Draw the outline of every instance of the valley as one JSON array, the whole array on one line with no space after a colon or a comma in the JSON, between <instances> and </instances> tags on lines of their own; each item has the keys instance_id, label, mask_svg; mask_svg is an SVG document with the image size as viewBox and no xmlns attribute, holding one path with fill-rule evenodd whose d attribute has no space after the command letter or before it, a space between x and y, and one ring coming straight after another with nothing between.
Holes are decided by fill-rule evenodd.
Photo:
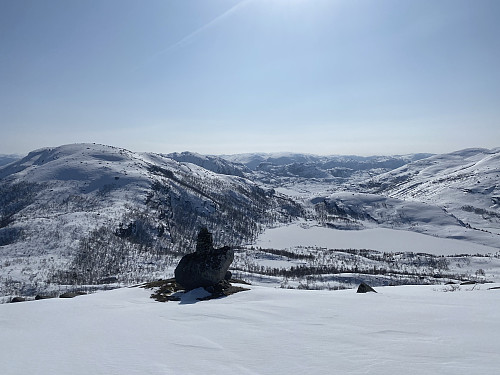
<instances>
[{"instance_id":1,"label":"valley","mask_svg":"<svg viewBox=\"0 0 500 375\"><path fill-rule=\"evenodd\" d=\"M186 152L170 154L138 153L110 146L93 144L75 144L37 150L0 168L0 298L4 301L15 295L31 297L39 293L49 294L78 289L92 290L127 285L159 278L169 278L182 255L192 251L197 230L204 225L211 229L217 246L229 245L238 248L232 271L245 280L279 287L312 289L351 288L364 279L375 285L426 284L467 281L499 281L500 224L499 197L500 149L469 149L441 155L424 154L370 157L290 154L253 154L210 156ZM113 279L113 286L102 282Z\"/></svg>"}]
</instances>

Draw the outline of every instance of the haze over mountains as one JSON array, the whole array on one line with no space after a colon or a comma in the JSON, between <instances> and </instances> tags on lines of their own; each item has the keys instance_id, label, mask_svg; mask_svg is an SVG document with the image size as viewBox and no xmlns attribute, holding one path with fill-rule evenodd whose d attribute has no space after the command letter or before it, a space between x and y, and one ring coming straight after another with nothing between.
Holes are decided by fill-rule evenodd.
<instances>
[{"instance_id":1,"label":"haze over mountains","mask_svg":"<svg viewBox=\"0 0 500 375\"><path fill-rule=\"evenodd\" d=\"M21 158L21 156L17 155L0 155L0 166L2 166L8 164Z\"/></svg>"},{"instance_id":2,"label":"haze over mountains","mask_svg":"<svg viewBox=\"0 0 500 375\"><path fill-rule=\"evenodd\" d=\"M500 248L500 185L500 149L469 149L441 155L418 154L414 155L366 157L348 156L320 156L299 154L206 156L188 152L167 154L138 153L110 146L91 144L75 144L37 150L0 168L0 287L4 296L15 293L33 294L37 291L68 285L98 284L111 276L124 285L169 274L182 254L190 252L197 232L202 225L213 231L216 244L241 247L234 264L234 270L249 278L259 274L266 277L274 272L278 275L274 282L282 283L284 271L297 267L319 267L320 249L308 253L296 248L287 250L300 255L276 255L249 248L270 228L301 224L301 228L328 228L329 233L381 229L402 233L412 232L461 241L455 252L453 247L438 254L475 253L496 253ZM327 261L338 269L343 261L338 256ZM394 251L407 252L403 243ZM477 269L471 269L463 274L473 274ZM331 249L338 249L332 239ZM450 275L455 272L449 264Z\"/></svg>"}]
</instances>

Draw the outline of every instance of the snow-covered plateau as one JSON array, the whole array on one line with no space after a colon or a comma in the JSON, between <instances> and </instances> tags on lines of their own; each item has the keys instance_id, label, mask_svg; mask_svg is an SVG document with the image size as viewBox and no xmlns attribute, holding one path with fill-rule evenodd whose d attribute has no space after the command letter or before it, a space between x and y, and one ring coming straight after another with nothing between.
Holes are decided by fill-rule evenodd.
<instances>
[{"instance_id":1,"label":"snow-covered plateau","mask_svg":"<svg viewBox=\"0 0 500 375\"><path fill-rule=\"evenodd\" d=\"M404 286L376 288L377 293L358 294L352 290L330 291L310 291L251 286L251 290L235 294L225 298L200 302L195 299L204 292L197 289L185 295L180 302L159 303L149 298L151 291L140 288L125 288L69 299L55 299L0 305L0 374L5 375L32 374L73 375L216 374L258 374L262 375L323 374L441 374L446 375L497 374L500 363L498 339L500 299L498 284L458 286Z\"/></svg>"},{"instance_id":2,"label":"snow-covered plateau","mask_svg":"<svg viewBox=\"0 0 500 375\"><path fill-rule=\"evenodd\" d=\"M193 251L197 231L204 225L213 233L215 246L232 245L237 252L231 269L235 275L255 284L308 289L334 289L353 288L361 281L370 281L373 285L440 284L450 281L496 282L500 280L500 149L468 149L440 155L419 154L369 157L286 154L203 155L187 152L166 154L140 153L110 146L94 144L73 144L40 149L0 167L0 303L18 295L32 300L36 294L56 295L69 290L88 290L129 285L159 278L171 277L180 256Z\"/></svg>"}]
</instances>

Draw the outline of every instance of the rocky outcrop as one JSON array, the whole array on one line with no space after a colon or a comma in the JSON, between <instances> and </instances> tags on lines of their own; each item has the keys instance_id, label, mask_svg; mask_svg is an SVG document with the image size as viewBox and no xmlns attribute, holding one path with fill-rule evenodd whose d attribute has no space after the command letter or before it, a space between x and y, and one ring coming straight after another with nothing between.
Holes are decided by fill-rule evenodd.
<instances>
[{"instance_id":1,"label":"rocky outcrop","mask_svg":"<svg viewBox=\"0 0 500 375\"><path fill-rule=\"evenodd\" d=\"M27 300L23 297L13 297L10 302L13 303L23 302Z\"/></svg>"},{"instance_id":2,"label":"rocky outcrop","mask_svg":"<svg viewBox=\"0 0 500 375\"><path fill-rule=\"evenodd\" d=\"M67 292L60 295L59 298L73 298L79 296L88 294L86 292L78 291L76 292Z\"/></svg>"},{"instance_id":3,"label":"rocky outcrop","mask_svg":"<svg viewBox=\"0 0 500 375\"><path fill-rule=\"evenodd\" d=\"M377 293L376 292L372 287L367 284L363 282L358 286L357 293L362 293L373 292Z\"/></svg>"},{"instance_id":4,"label":"rocky outcrop","mask_svg":"<svg viewBox=\"0 0 500 375\"><path fill-rule=\"evenodd\" d=\"M225 279L228 269L234 258L234 250L227 246L218 249L214 249L212 235L206 227L200 230L197 240L196 252L185 255L180 261L175 270L175 278L176 282L187 290L194 289L200 287L208 287L216 285Z\"/></svg>"},{"instance_id":5,"label":"rocky outcrop","mask_svg":"<svg viewBox=\"0 0 500 375\"><path fill-rule=\"evenodd\" d=\"M186 292L183 287L176 283L175 278L164 280L161 279L156 281L146 283L139 286L148 289L154 289L155 291L150 297L159 302L176 301L182 303L184 298L191 300L190 292ZM214 285L204 288L204 290L210 294L195 298L198 301L204 301L224 297L243 291L251 290L241 286L232 285L231 282L242 284L251 285L244 280L232 279L230 280L224 280ZM188 303L193 303L192 301Z\"/></svg>"},{"instance_id":6,"label":"rocky outcrop","mask_svg":"<svg viewBox=\"0 0 500 375\"><path fill-rule=\"evenodd\" d=\"M54 296L44 295L39 295L39 294L35 296L35 300L39 300L50 299L54 298Z\"/></svg>"}]
</instances>

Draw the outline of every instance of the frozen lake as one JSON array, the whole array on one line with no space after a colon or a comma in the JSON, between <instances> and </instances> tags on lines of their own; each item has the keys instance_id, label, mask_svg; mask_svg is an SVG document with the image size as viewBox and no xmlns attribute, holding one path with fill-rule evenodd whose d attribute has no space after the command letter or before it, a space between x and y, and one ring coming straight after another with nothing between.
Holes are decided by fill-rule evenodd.
<instances>
[{"instance_id":1,"label":"frozen lake","mask_svg":"<svg viewBox=\"0 0 500 375\"><path fill-rule=\"evenodd\" d=\"M379 228L359 230L338 230L312 225L307 227L303 222L266 230L258 239L255 244L256 246L283 249L299 246L305 246L324 247L334 249L369 249L386 252L399 252L404 251L429 253L439 255L449 255L466 253L471 254L481 253L479 254L496 253L499 249L462 240L441 238L414 232L384 228Z\"/></svg>"}]
</instances>

